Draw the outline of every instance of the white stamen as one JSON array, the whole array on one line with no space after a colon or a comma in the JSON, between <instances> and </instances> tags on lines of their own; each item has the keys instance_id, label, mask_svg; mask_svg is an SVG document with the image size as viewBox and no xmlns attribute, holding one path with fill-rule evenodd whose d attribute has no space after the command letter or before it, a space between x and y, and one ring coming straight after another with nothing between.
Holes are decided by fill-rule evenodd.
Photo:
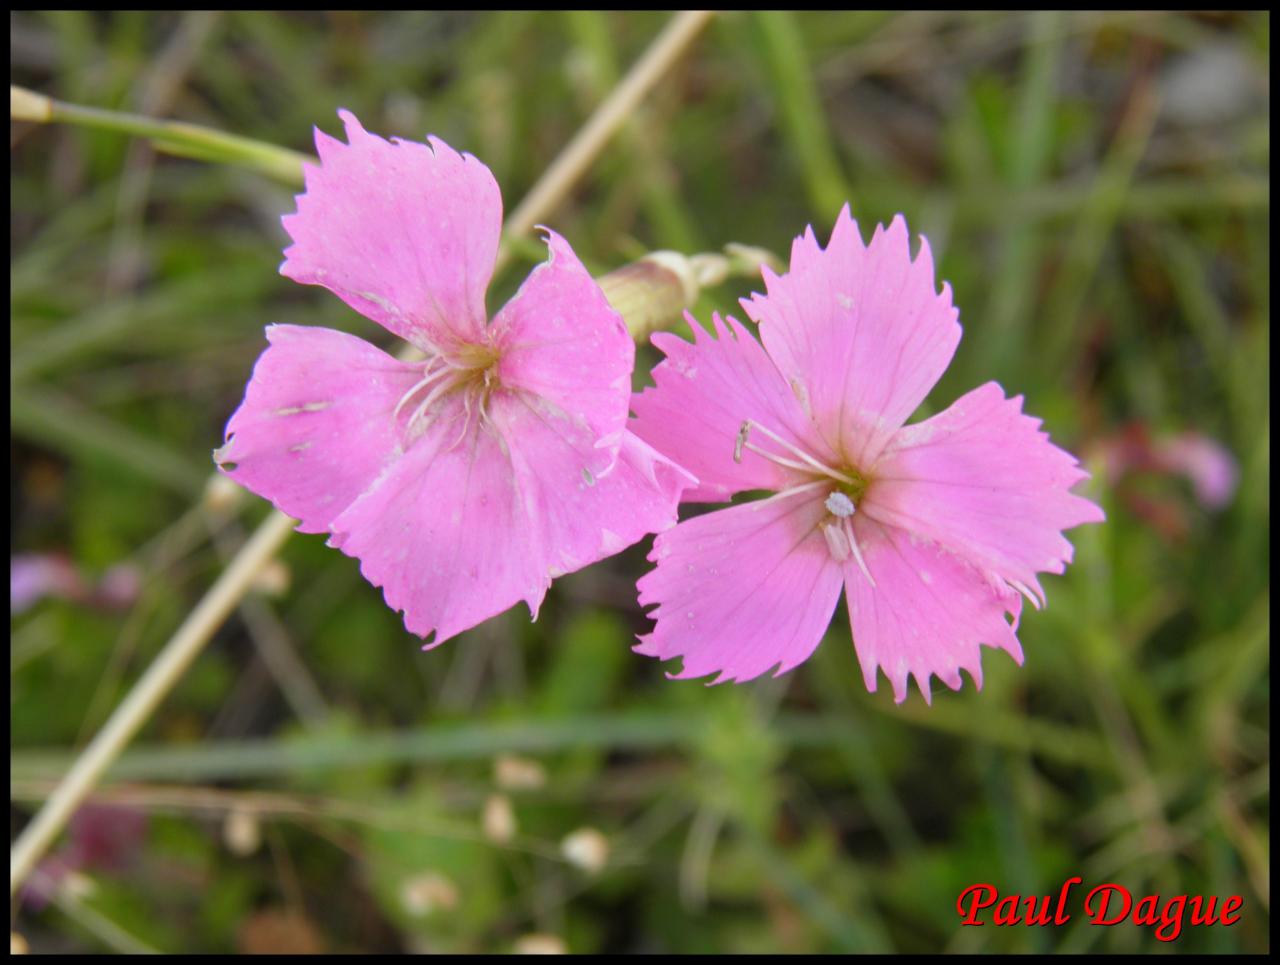
<instances>
[{"instance_id":1,"label":"white stamen","mask_svg":"<svg viewBox=\"0 0 1280 965\"><path fill-rule=\"evenodd\" d=\"M411 430L415 424L439 398L451 388L451 383L443 380L440 384L436 385L415 410L408 421L408 426Z\"/></svg>"},{"instance_id":2,"label":"white stamen","mask_svg":"<svg viewBox=\"0 0 1280 965\"><path fill-rule=\"evenodd\" d=\"M393 411L393 420L398 417L399 413L406 403L417 393L436 379L445 374L443 369L436 369L437 364L443 360L437 355L431 359L424 369L424 378L406 392L401 398Z\"/></svg>"},{"instance_id":3,"label":"white stamen","mask_svg":"<svg viewBox=\"0 0 1280 965\"><path fill-rule=\"evenodd\" d=\"M852 527L852 520L847 517L842 519L841 526L846 536L853 554L860 568L873 588L877 586L865 562Z\"/></svg>"},{"instance_id":4,"label":"white stamen","mask_svg":"<svg viewBox=\"0 0 1280 965\"><path fill-rule=\"evenodd\" d=\"M446 452L451 452L460 445L465 437L471 422L472 404L472 391L466 391L464 397L464 415L460 432Z\"/></svg>"},{"instance_id":5,"label":"white stamen","mask_svg":"<svg viewBox=\"0 0 1280 965\"><path fill-rule=\"evenodd\" d=\"M779 499L817 488L825 487L828 484L821 480L802 483L778 492L773 496L768 498L771 500Z\"/></svg>"},{"instance_id":6,"label":"white stamen","mask_svg":"<svg viewBox=\"0 0 1280 965\"><path fill-rule=\"evenodd\" d=\"M485 393L482 396L479 406L479 424L482 429L497 433L497 428L490 417L487 404L489 394Z\"/></svg>"},{"instance_id":7,"label":"white stamen","mask_svg":"<svg viewBox=\"0 0 1280 965\"><path fill-rule=\"evenodd\" d=\"M742 447L749 451L756 453L776 464L807 473L813 472L812 467L804 463L782 457L756 446L749 442L745 442Z\"/></svg>"},{"instance_id":8,"label":"white stamen","mask_svg":"<svg viewBox=\"0 0 1280 965\"><path fill-rule=\"evenodd\" d=\"M873 588L877 585L870 573L863 556L852 525L852 518L856 510L854 503L846 494L838 491L832 491L824 502L826 509L836 518L820 524L830 552L835 562L842 563L852 556Z\"/></svg>"},{"instance_id":9,"label":"white stamen","mask_svg":"<svg viewBox=\"0 0 1280 965\"><path fill-rule=\"evenodd\" d=\"M739 431L737 444L735 448L735 461L740 461L741 449L746 448L778 464L793 468L799 468L805 471L816 471L850 485L854 485L855 481L848 476L826 465L774 432L751 420L746 420ZM753 446L747 442L747 435L753 429L757 430L783 447L803 461L807 465L799 466L791 461Z\"/></svg>"},{"instance_id":10,"label":"white stamen","mask_svg":"<svg viewBox=\"0 0 1280 965\"><path fill-rule=\"evenodd\" d=\"M855 513L856 508L853 502L844 492L834 491L826 498L825 507L835 516L842 518L850 517Z\"/></svg>"}]
</instances>

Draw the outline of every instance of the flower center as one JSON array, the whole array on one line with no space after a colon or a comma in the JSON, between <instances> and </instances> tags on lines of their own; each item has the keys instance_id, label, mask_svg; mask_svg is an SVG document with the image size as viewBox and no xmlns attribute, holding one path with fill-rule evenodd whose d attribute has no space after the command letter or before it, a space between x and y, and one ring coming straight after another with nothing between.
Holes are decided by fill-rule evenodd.
<instances>
[{"instance_id":1,"label":"flower center","mask_svg":"<svg viewBox=\"0 0 1280 965\"><path fill-rule=\"evenodd\" d=\"M828 465L776 433L750 419L742 423L737 436L734 453L734 462L741 462L743 450L749 450L777 464L809 475L817 474L838 484L828 494L823 504L829 514L819 524L833 560L841 564L852 556L872 586L876 585L865 562L854 531L853 520L859 502L865 493L869 482L860 472L851 468L838 469ZM750 435L754 430L786 450L786 455L760 447L750 441ZM807 482L787 492L818 486L820 482Z\"/></svg>"},{"instance_id":2,"label":"flower center","mask_svg":"<svg viewBox=\"0 0 1280 965\"><path fill-rule=\"evenodd\" d=\"M423 363L422 378L402 396L393 411L393 419L398 419L410 403L417 402L403 425L406 445L418 438L444 410L446 401L461 393L464 402L462 424L458 442L465 436L474 412L483 426L490 424L487 407L490 396L499 384L497 366L500 356L497 349L489 345L469 343L460 346L447 353L436 354Z\"/></svg>"}]
</instances>

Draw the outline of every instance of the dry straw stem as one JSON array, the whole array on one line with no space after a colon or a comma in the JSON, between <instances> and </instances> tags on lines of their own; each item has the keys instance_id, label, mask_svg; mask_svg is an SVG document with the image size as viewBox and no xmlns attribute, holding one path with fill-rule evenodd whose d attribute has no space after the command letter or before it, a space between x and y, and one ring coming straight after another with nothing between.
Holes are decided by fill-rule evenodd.
<instances>
[{"instance_id":1,"label":"dry straw stem","mask_svg":"<svg viewBox=\"0 0 1280 965\"><path fill-rule=\"evenodd\" d=\"M506 227L507 234L521 235L527 232L545 212L554 209L580 179L611 137L620 129L655 83L665 74L714 15L713 11L685 11L675 15L621 82L600 105L509 217ZM499 253L498 269L505 264L505 256Z\"/></svg>"},{"instance_id":2,"label":"dry straw stem","mask_svg":"<svg viewBox=\"0 0 1280 965\"><path fill-rule=\"evenodd\" d=\"M95 784L146 721L249 588L258 571L271 560L293 530L296 521L275 510L245 544L69 770L11 849L11 896L15 893ZM507 220L505 235L523 235L559 204L652 87L660 80L713 16L709 11L686 11L675 15L608 98L602 103ZM63 104L22 89L11 87L11 117L42 122L61 120L87 123L157 139L157 146L172 149L177 135L183 144L210 148L202 157L211 160L234 160L216 147L255 148L254 157L262 162L262 145L204 129L145 118L123 117ZM505 245L498 257L498 271L509 257Z\"/></svg>"},{"instance_id":3,"label":"dry straw stem","mask_svg":"<svg viewBox=\"0 0 1280 965\"><path fill-rule=\"evenodd\" d=\"M76 761L15 844L11 852L11 895L16 894L23 881L98 779L167 694L249 588L259 569L271 558L290 533L295 521L275 511L245 544L227 567Z\"/></svg>"}]
</instances>

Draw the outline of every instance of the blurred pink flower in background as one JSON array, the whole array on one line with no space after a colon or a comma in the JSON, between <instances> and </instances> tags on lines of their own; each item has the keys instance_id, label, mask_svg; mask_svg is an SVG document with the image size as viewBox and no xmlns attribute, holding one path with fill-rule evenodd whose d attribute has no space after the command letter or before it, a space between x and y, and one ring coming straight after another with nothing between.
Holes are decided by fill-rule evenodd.
<instances>
[{"instance_id":1,"label":"blurred pink flower in background","mask_svg":"<svg viewBox=\"0 0 1280 965\"><path fill-rule=\"evenodd\" d=\"M1189 481L1196 501L1206 510L1221 511L1233 500L1239 477L1239 467L1228 449L1208 436L1192 431L1153 436L1145 423L1135 422L1094 442L1088 456L1103 467L1110 486L1128 511L1169 540L1178 541L1188 537L1192 522L1187 500L1176 495L1148 491L1130 484L1131 480L1154 477L1180 476Z\"/></svg>"},{"instance_id":2,"label":"blurred pink flower in background","mask_svg":"<svg viewBox=\"0 0 1280 965\"><path fill-rule=\"evenodd\" d=\"M665 333L652 338L668 357L654 371L655 386L636 397L634 431L700 478L685 500L723 501L742 491L765 489L777 495L689 519L657 537L651 559L658 565L639 582L641 604L657 604L654 628L635 649L661 659L683 657L682 678L718 673L720 680L747 680L775 667L778 675L806 660L821 641L844 585L856 649L867 688L875 691L877 670L884 670L900 703L912 676L928 701L932 673L956 690L965 669L981 687L980 644L997 646L1023 660L1016 632L1022 593L1038 606L1044 599L1037 572L1062 573L1073 552L1061 531L1104 518L1100 508L1069 490L1088 475L1022 411L1022 400L987 382L923 423L903 426L948 366L962 335L948 285L939 294L927 241L914 261L901 215L865 245L846 205L824 251L810 230L794 242L788 274L764 273L768 293L741 302L758 326L763 346L737 321L714 318L714 339L693 322L694 344Z\"/></svg>"},{"instance_id":3,"label":"blurred pink flower in background","mask_svg":"<svg viewBox=\"0 0 1280 965\"><path fill-rule=\"evenodd\" d=\"M74 872L87 871L117 872L127 867L143 843L149 823L147 814L133 808L113 805L87 804L78 809L70 821L67 843L56 853L45 858L36 868L23 892L23 898L34 910L38 910L52 900L58 887Z\"/></svg>"},{"instance_id":4,"label":"blurred pink flower in background","mask_svg":"<svg viewBox=\"0 0 1280 965\"><path fill-rule=\"evenodd\" d=\"M1231 502L1238 480L1238 466L1226 447L1207 437L1191 431L1156 441L1153 448L1154 463L1167 471L1181 473L1192 482L1196 497L1207 509L1221 509Z\"/></svg>"},{"instance_id":5,"label":"blurred pink flower in background","mask_svg":"<svg viewBox=\"0 0 1280 965\"><path fill-rule=\"evenodd\" d=\"M87 577L67 556L51 553L19 554L11 557L11 615L21 614L42 599L48 597L64 599L82 604L107 608L127 607L136 599L141 587L141 574L133 564L123 563L110 567L97 582Z\"/></svg>"},{"instance_id":6,"label":"blurred pink flower in background","mask_svg":"<svg viewBox=\"0 0 1280 965\"><path fill-rule=\"evenodd\" d=\"M294 241L280 271L298 282L326 286L356 310L423 351L425 362L402 362L355 336L328 329L276 324L215 460L230 477L300 520L299 531L330 533L330 544L361 561L361 572L405 618L406 628L436 644L524 600L535 617L550 582L673 524L680 492L693 480L626 429L635 346L623 322L564 239L547 231L548 257L490 322L484 296L494 269L502 223L501 194L484 164L432 137L427 144L373 136L344 110L347 145L316 130L320 164L306 169L306 191L283 223Z\"/></svg>"},{"instance_id":7,"label":"blurred pink flower in background","mask_svg":"<svg viewBox=\"0 0 1280 965\"><path fill-rule=\"evenodd\" d=\"M1132 473L1178 474L1191 482L1196 499L1207 509L1218 510L1229 504L1235 493L1239 472L1236 460L1224 446L1206 435L1189 431L1153 437L1143 423L1134 423L1096 444L1097 458L1102 460L1111 479L1115 480Z\"/></svg>"},{"instance_id":8,"label":"blurred pink flower in background","mask_svg":"<svg viewBox=\"0 0 1280 965\"><path fill-rule=\"evenodd\" d=\"M65 598L74 598L86 592L86 584L72 562L66 557L54 554L20 554L11 557L10 571L11 587L11 614L21 613L46 596Z\"/></svg>"}]
</instances>

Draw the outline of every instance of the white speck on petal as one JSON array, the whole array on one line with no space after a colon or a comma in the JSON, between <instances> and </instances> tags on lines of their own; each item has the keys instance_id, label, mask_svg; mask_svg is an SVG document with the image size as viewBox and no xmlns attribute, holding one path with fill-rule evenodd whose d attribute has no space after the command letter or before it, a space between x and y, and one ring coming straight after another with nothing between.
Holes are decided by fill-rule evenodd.
<instances>
[{"instance_id":1,"label":"white speck on petal","mask_svg":"<svg viewBox=\"0 0 1280 965\"><path fill-rule=\"evenodd\" d=\"M310 402L298 406L281 408L274 411L274 414L278 416L285 416L309 412L313 412L322 411L330 407L331 402Z\"/></svg>"}]
</instances>

